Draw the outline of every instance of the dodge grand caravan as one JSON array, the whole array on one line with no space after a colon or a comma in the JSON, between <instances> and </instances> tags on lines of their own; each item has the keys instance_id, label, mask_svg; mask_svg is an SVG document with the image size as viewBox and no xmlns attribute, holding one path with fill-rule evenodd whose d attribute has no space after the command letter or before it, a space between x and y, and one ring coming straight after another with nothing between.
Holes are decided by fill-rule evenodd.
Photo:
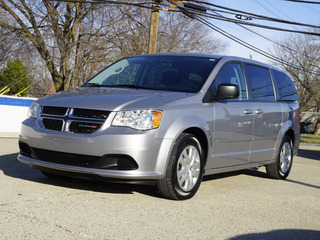
<instances>
[{"instance_id":1,"label":"dodge grand caravan","mask_svg":"<svg viewBox=\"0 0 320 240\"><path fill-rule=\"evenodd\" d=\"M192 54L156 54L128 57L120 60L103 70L78 89L61 92L37 100L30 107L28 117L22 124L19 140L20 153L18 159L22 162L42 171L46 176L55 177L66 175L79 177L100 178L113 181L152 181L157 184L160 194L169 199L189 199L197 192L204 175L226 172L255 167L265 166L267 174L272 178L285 179L289 174L299 143L299 109L297 92L290 78L283 72L270 66L255 61L234 57Z\"/></svg>"}]
</instances>

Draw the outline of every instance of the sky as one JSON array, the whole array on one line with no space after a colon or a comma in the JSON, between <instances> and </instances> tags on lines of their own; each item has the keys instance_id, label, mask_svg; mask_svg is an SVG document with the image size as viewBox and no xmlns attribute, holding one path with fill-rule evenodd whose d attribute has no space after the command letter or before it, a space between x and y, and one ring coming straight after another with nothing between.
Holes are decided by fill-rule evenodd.
<instances>
[{"instance_id":1,"label":"sky","mask_svg":"<svg viewBox=\"0 0 320 240\"><path fill-rule=\"evenodd\" d=\"M320 4L315 4L299 3L282 0L211 0L212 3L226 7L275 18L285 19L290 21L306 23L320 26ZM274 43L273 43L245 30L233 23L216 20L211 19L210 22L241 39L268 52L272 52L274 48ZM252 59L266 63L270 63L271 60L226 38L213 30L209 31L215 37L228 44L227 50L223 54L248 58L252 57ZM284 40L288 35L288 33L263 29L253 27L249 27L253 30L268 37L276 42ZM305 28L297 26L281 25L271 22L267 22L268 25L277 26L298 30L309 30ZM251 23L267 23L257 20L252 20Z\"/></svg>"}]
</instances>

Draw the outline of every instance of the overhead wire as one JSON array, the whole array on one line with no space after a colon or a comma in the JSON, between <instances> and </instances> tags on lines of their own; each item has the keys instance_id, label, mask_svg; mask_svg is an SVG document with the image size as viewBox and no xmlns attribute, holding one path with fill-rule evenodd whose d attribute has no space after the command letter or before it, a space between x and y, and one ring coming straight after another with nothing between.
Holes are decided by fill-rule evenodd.
<instances>
[{"instance_id":1,"label":"overhead wire","mask_svg":"<svg viewBox=\"0 0 320 240\"><path fill-rule=\"evenodd\" d=\"M276 17L280 18L282 18L266 6L263 4L258 0L254 0L254 2L267 11L272 14Z\"/></svg>"},{"instance_id":2,"label":"overhead wire","mask_svg":"<svg viewBox=\"0 0 320 240\"><path fill-rule=\"evenodd\" d=\"M270 0L265 0L265 2L271 6L271 7L279 12L285 16L289 19L293 21L295 21L292 17L288 16L285 12L280 9L273 4L268 1Z\"/></svg>"},{"instance_id":3,"label":"overhead wire","mask_svg":"<svg viewBox=\"0 0 320 240\"><path fill-rule=\"evenodd\" d=\"M188 16L193 18L204 24L219 33L245 47L266 57L277 62L285 65L311 74L320 75L320 72L316 72L312 70L308 69L305 68L301 66L297 66L287 62L279 58L274 56L263 50L254 46L254 45L250 44L231 34L214 25L206 20L198 16L198 12L191 12L185 9L182 9L183 13L188 13L187 17Z\"/></svg>"},{"instance_id":4,"label":"overhead wire","mask_svg":"<svg viewBox=\"0 0 320 240\"><path fill-rule=\"evenodd\" d=\"M320 59L318 58L313 57L305 54L306 53L302 53L298 51L297 50L287 46L270 38L265 36L266 35L261 34L246 27L241 25L242 24L237 24L237 25L254 34L258 36L275 44L282 47L283 48L287 49L293 52L301 55L305 55L308 58L318 61L320 61Z\"/></svg>"},{"instance_id":5,"label":"overhead wire","mask_svg":"<svg viewBox=\"0 0 320 240\"><path fill-rule=\"evenodd\" d=\"M81 3L99 4L107 4L124 5L134 6L151 9L155 9L154 8L153 6L144 6L147 5L153 5L154 3L153 1L149 2L134 3L130 2L117 1L103 0L88 0L90 1L82 0L50 0L48 1L59 2L64 2Z\"/></svg>"},{"instance_id":6,"label":"overhead wire","mask_svg":"<svg viewBox=\"0 0 320 240\"><path fill-rule=\"evenodd\" d=\"M189 0L189 2L193 2L202 4L202 5L206 6L206 5L211 6L218 8L219 8L233 12L234 14L241 13L246 15L249 16L254 19L261 20L276 22L281 23L293 25L308 27L316 28L320 28L320 26L309 24L298 22L291 21L267 16L257 14L244 11L230 8L215 4L202 1L194 0ZM216 10L208 7L207 8L207 10L215 11Z\"/></svg>"},{"instance_id":7,"label":"overhead wire","mask_svg":"<svg viewBox=\"0 0 320 240\"><path fill-rule=\"evenodd\" d=\"M282 47L283 48L287 49L293 52L301 55L305 55L308 58L318 61L320 61L320 59L316 58L315 58L304 53L302 53L298 51L297 50L287 46L272 39L249 28L238 23L235 23L235 24L244 29L258 36L275 44Z\"/></svg>"},{"instance_id":8,"label":"overhead wire","mask_svg":"<svg viewBox=\"0 0 320 240\"><path fill-rule=\"evenodd\" d=\"M316 32L303 31L277 27L273 27L273 26L251 23L247 21L243 21L226 17L225 16L217 15L218 14L205 13L197 12L197 14L202 16L205 17L211 18L217 20L241 24L255 27L267 29L272 30L287 32L293 33L304 34L309 35L320 36L320 33ZM317 27L320 28L320 26Z\"/></svg>"},{"instance_id":9,"label":"overhead wire","mask_svg":"<svg viewBox=\"0 0 320 240\"><path fill-rule=\"evenodd\" d=\"M284 45L269 38L246 27L242 25L249 25L253 26L250 24L246 24L246 22L240 21L230 21L232 22L248 31L249 31L252 33L276 44L291 51L299 54L304 55L309 58L315 60L320 61L320 59L315 58L311 56L309 56L304 53L303 54L298 51L294 49ZM224 18L229 20L229 18L225 18L225 17L218 13L214 13L217 15L213 15L208 13L204 13L196 11L193 12L195 13L202 16L208 17L209 14L211 18L215 18L215 19L224 21ZM288 30L288 32L302 33L310 35L319 35L319 33L314 33L306 32L298 31ZM217 12L216 10L213 11Z\"/></svg>"},{"instance_id":10,"label":"overhead wire","mask_svg":"<svg viewBox=\"0 0 320 240\"><path fill-rule=\"evenodd\" d=\"M250 19L269 21L287 24L307 27L320 28L319 26L276 18L261 15L248 12L225 7L219 5L206 2L202 1L192 0L187 1L189 2L193 2L205 5L207 10L211 11L216 14L202 13L198 11L193 12L189 14L194 14L223 21L232 22L261 37L278 44L280 44L270 39L241 25L246 25L273 30L313 35L319 36L319 33L308 32L269 26L267 25L251 23L244 21L234 19L223 16L216 13L218 12L226 14L239 15L243 14L247 15ZM302 69L298 66L293 65L271 55L267 52L252 45L230 34L214 25L202 18L197 16L193 15L195 19L201 22L207 26L232 40L264 56L273 60L297 69L305 71L309 73L314 74L320 75L320 72L315 72L309 69ZM80 3L99 4L109 4L126 5L133 6L150 9L155 9L154 5L154 1L146 2L136 2L136 3L124 1L96 0L87 1L85 0L51 0L49 1L66 2ZM175 12L182 12L187 15L190 10L189 10L180 7L176 10L170 9L159 9L159 10ZM297 2L312 3L316 3L320 4L320 2L306 1L300 1L286 0L288 1ZM183 5L183 1L171 0L170 2L174 2ZM170 4L166 4L162 3L160 4L168 7L177 7ZM55 69L62 66L70 60L67 61L56 67ZM40 80L39 80L26 87L29 88ZM212 6L219 9L213 9L206 6ZM93 44L87 48L80 52L78 54L90 48ZM16 80L14 85L18 83Z\"/></svg>"},{"instance_id":11,"label":"overhead wire","mask_svg":"<svg viewBox=\"0 0 320 240\"><path fill-rule=\"evenodd\" d=\"M311 1L297 0L284 0L287 1L301 3L317 4L320 4L320 2L315 1Z\"/></svg>"}]
</instances>

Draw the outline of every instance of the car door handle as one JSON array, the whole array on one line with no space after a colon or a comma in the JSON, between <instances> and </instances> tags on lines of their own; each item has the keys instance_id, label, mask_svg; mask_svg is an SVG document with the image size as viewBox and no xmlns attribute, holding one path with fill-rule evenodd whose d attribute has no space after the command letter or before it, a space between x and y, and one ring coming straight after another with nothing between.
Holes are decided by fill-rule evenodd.
<instances>
[{"instance_id":1,"label":"car door handle","mask_svg":"<svg viewBox=\"0 0 320 240\"><path fill-rule=\"evenodd\" d=\"M257 109L255 112L255 114L263 114L264 113L261 109Z\"/></svg>"},{"instance_id":2,"label":"car door handle","mask_svg":"<svg viewBox=\"0 0 320 240\"><path fill-rule=\"evenodd\" d=\"M248 115L253 113L254 112L250 109L245 109L244 112L244 114Z\"/></svg>"}]
</instances>

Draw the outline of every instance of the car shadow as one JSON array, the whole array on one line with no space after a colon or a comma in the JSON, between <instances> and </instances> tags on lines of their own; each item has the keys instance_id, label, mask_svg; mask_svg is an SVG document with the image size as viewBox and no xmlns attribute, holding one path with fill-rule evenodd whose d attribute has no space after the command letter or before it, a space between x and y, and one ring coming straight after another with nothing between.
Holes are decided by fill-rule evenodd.
<instances>
[{"instance_id":1,"label":"car shadow","mask_svg":"<svg viewBox=\"0 0 320 240\"><path fill-rule=\"evenodd\" d=\"M301 150L299 149L298 154L299 157L301 157L309 159L316 160L320 161L320 151L303 150Z\"/></svg>"},{"instance_id":2,"label":"car shadow","mask_svg":"<svg viewBox=\"0 0 320 240\"><path fill-rule=\"evenodd\" d=\"M244 175L261 178L269 179L273 181L276 180L271 178L264 172L263 171L259 171L259 168L251 168L249 169L241 170L237 171L224 173L206 176L204 176L203 181L209 181L224 178L232 177L240 175ZM299 181L288 178L284 180L282 181L284 181L309 187L317 189L320 189L320 185L315 185Z\"/></svg>"},{"instance_id":3,"label":"car shadow","mask_svg":"<svg viewBox=\"0 0 320 240\"><path fill-rule=\"evenodd\" d=\"M38 183L52 185L61 187L70 188L81 190L98 192L116 194L132 194L135 192L154 197L161 197L157 189L154 185L144 185L123 183L119 183L99 181L84 179L80 179L68 177L63 177L56 179L47 177L41 173L41 171L31 168L27 165L22 163L17 160L18 153L13 154L3 155L0 156L0 170L7 176L14 178L16 178Z\"/></svg>"},{"instance_id":4,"label":"car shadow","mask_svg":"<svg viewBox=\"0 0 320 240\"><path fill-rule=\"evenodd\" d=\"M3 155L0 156L0 168L6 176L12 177L34 182L68 188L78 189L79 190L99 192L114 194L134 194L134 192L153 197L162 198L155 185L150 185L134 184L97 181L93 180L64 177L57 179L49 178L45 176L38 170L31 168L27 165L22 163L17 160L18 153L13 154ZM204 176L203 181L209 181L241 175L263 178L269 178L266 173L258 170L258 168L253 168L231 172ZM319 189L319 186L312 185L297 181L286 179L289 182Z\"/></svg>"},{"instance_id":5,"label":"car shadow","mask_svg":"<svg viewBox=\"0 0 320 240\"><path fill-rule=\"evenodd\" d=\"M240 175L245 175L262 178L269 178L266 173L258 170L258 168L249 168L251 169L247 169L230 172L217 174L205 176L203 177L203 181L209 181L217 179L232 177Z\"/></svg>"},{"instance_id":6,"label":"car shadow","mask_svg":"<svg viewBox=\"0 0 320 240\"><path fill-rule=\"evenodd\" d=\"M304 240L308 239L313 240L320 239L320 231L313 230L293 229L282 229L280 230L276 230L268 232L260 233L254 233L241 235L234 237L228 239L231 240L257 240L255 239L264 240L277 240L275 239L284 240L293 240L291 239L300 240Z\"/></svg>"}]
</instances>

